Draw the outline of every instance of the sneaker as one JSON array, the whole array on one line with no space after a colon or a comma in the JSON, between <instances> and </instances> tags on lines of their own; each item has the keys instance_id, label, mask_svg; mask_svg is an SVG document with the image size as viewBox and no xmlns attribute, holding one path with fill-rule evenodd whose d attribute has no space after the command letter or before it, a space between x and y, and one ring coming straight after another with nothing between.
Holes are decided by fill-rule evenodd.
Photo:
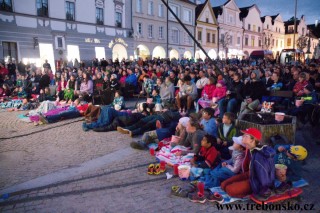
<instances>
[{"instance_id":1,"label":"sneaker","mask_svg":"<svg viewBox=\"0 0 320 213\"><path fill-rule=\"evenodd\" d=\"M273 191L269 189L268 191L267 191L263 194L254 195L255 198L261 201L265 201L269 199L270 197L274 195L274 192Z\"/></svg>"},{"instance_id":2,"label":"sneaker","mask_svg":"<svg viewBox=\"0 0 320 213\"><path fill-rule=\"evenodd\" d=\"M85 121L82 125L83 132L84 131L89 131L89 128L87 127Z\"/></svg>"},{"instance_id":3,"label":"sneaker","mask_svg":"<svg viewBox=\"0 0 320 213\"><path fill-rule=\"evenodd\" d=\"M224 198L218 193L217 192L215 193L211 193L207 198L208 201L211 202L219 202L217 203L222 204L224 202Z\"/></svg>"},{"instance_id":4,"label":"sneaker","mask_svg":"<svg viewBox=\"0 0 320 213\"><path fill-rule=\"evenodd\" d=\"M290 190L292 187L292 183L290 182L282 182L275 190L276 194L281 194L285 193L285 192Z\"/></svg>"},{"instance_id":5,"label":"sneaker","mask_svg":"<svg viewBox=\"0 0 320 213\"><path fill-rule=\"evenodd\" d=\"M39 119L42 124L48 124L49 123L45 117L41 115L40 114Z\"/></svg>"},{"instance_id":6,"label":"sneaker","mask_svg":"<svg viewBox=\"0 0 320 213\"><path fill-rule=\"evenodd\" d=\"M206 198L205 195L201 194L197 192L196 193L190 194L189 193L188 197L191 202L199 203L203 203L202 204L206 202Z\"/></svg>"},{"instance_id":7,"label":"sneaker","mask_svg":"<svg viewBox=\"0 0 320 213\"><path fill-rule=\"evenodd\" d=\"M142 141L138 141L136 142L131 142L130 145L132 148L142 150L148 150L148 148L144 142Z\"/></svg>"},{"instance_id":8,"label":"sneaker","mask_svg":"<svg viewBox=\"0 0 320 213\"><path fill-rule=\"evenodd\" d=\"M127 129L125 129L121 127L117 127L117 131L123 134L129 134L130 131Z\"/></svg>"}]
</instances>

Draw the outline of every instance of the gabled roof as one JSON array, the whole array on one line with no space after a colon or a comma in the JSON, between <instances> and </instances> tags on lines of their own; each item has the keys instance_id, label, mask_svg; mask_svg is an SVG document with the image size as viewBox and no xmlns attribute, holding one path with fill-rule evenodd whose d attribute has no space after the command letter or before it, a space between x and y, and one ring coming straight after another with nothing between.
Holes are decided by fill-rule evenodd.
<instances>
[{"instance_id":1,"label":"gabled roof","mask_svg":"<svg viewBox=\"0 0 320 213\"><path fill-rule=\"evenodd\" d=\"M248 7L239 8L240 10L239 16L240 20L243 20L241 19L246 18L249 12L250 8L251 8L255 6L254 4Z\"/></svg>"},{"instance_id":2,"label":"gabled roof","mask_svg":"<svg viewBox=\"0 0 320 213\"><path fill-rule=\"evenodd\" d=\"M218 6L216 7L212 7L212 9L216 18L218 18L218 15L222 15L223 10L223 6Z\"/></svg>"},{"instance_id":3,"label":"gabled roof","mask_svg":"<svg viewBox=\"0 0 320 213\"><path fill-rule=\"evenodd\" d=\"M277 15L270 16L268 17L272 17L271 18L272 25L274 25L275 19L279 16L279 12ZM260 18L263 23L265 22L265 18L268 16L264 16Z\"/></svg>"},{"instance_id":4,"label":"gabled roof","mask_svg":"<svg viewBox=\"0 0 320 213\"><path fill-rule=\"evenodd\" d=\"M209 0L207 0L202 4L197 5L197 6L195 10L196 15L195 13L196 21L204 8L208 1Z\"/></svg>"},{"instance_id":5,"label":"gabled roof","mask_svg":"<svg viewBox=\"0 0 320 213\"><path fill-rule=\"evenodd\" d=\"M311 34L312 36L312 34L319 39L320 37L320 22L317 26L316 28L315 24L309 25L307 25L307 28L310 30Z\"/></svg>"},{"instance_id":6,"label":"gabled roof","mask_svg":"<svg viewBox=\"0 0 320 213\"><path fill-rule=\"evenodd\" d=\"M222 5L225 6L232 0L229 0Z\"/></svg>"}]
</instances>

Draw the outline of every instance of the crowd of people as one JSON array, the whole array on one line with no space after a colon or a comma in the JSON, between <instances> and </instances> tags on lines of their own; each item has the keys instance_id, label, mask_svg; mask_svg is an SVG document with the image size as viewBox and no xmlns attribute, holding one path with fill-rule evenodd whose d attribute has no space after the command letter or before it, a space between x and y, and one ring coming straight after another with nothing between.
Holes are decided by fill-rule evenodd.
<instances>
[{"instance_id":1,"label":"crowd of people","mask_svg":"<svg viewBox=\"0 0 320 213\"><path fill-rule=\"evenodd\" d=\"M282 65L262 59L256 60L238 59L209 61L211 60L163 59L149 59L151 60L119 61L93 60L89 67L81 62L81 66L75 67L60 63L53 75L50 64L46 61L41 69L30 65L14 64L11 60L0 65L0 82L3 87L0 91L1 107L10 110L31 110L25 115L28 121L38 123L51 123L65 119L86 116L81 129L88 131L104 132L117 130L132 137L142 135L141 140L130 144L132 148L145 150L152 143L158 144L158 157L170 164L185 163L208 171L196 176L196 180L204 183L204 188L200 187L198 193L189 193L189 199L194 202L221 201L221 197L215 195L205 196L203 190L211 187L220 186L232 197L244 197L252 193L260 200L267 200L274 192L283 193L292 187L291 181L301 178L298 168L307 155L305 147L282 144L271 147L261 142L263 132L255 128L239 129L235 123L235 119L243 119L246 114L258 112L265 103L272 103L273 110L297 117L300 123L310 122L315 126L319 119L320 66L316 61L306 64ZM275 163L288 165L288 177L281 182L280 186L274 189L275 173ZM141 104L136 104L135 109L127 109L125 102L135 95L146 98ZM177 136L168 146L162 148L162 142L173 135ZM187 195L178 187L173 187L173 193ZM150 166L148 173L158 172L156 167Z\"/></svg>"}]
</instances>

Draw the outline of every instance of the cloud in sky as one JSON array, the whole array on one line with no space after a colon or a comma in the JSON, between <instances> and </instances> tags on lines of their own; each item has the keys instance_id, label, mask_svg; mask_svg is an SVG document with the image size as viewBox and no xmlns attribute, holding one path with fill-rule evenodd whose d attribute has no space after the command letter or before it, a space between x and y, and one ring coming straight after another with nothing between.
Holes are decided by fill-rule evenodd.
<instances>
[{"instance_id":1,"label":"cloud in sky","mask_svg":"<svg viewBox=\"0 0 320 213\"><path fill-rule=\"evenodd\" d=\"M261 16L270 15L275 15L278 13L280 13L284 21L289 19L294 16L295 4L295 0L235 0L239 8L240 7L246 7L256 3L261 12ZM316 19L320 20L320 0L297 0L298 4L297 9L297 17L299 18L303 15L305 16L307 24L314 24ZM212 7L224 4L228 0L211 0Z\"/></svg>"}]
</instances>

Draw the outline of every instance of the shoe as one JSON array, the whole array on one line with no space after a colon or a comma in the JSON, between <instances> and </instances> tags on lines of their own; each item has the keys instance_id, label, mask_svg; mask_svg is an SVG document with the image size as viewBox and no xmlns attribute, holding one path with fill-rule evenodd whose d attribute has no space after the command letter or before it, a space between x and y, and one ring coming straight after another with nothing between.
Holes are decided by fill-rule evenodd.
<instances>
[{"instance_id":1,"label":"shoe","mask_svg":"<svg viewBox=\"0 0 320 213\"><path fill-rule=\"evenodd\" d=\"M121 127L117 127L117 131L123 134L129 134L130 131L127 129L125 129Z\"/></svg>"},{"instance_id":2,"label":"shoe","mask_svg":"<svg viewBox=\"0 0 320 213\"><path fill-rule=\"evenodd\" d=\"M154 174L154 169L155 165L154 164L150 164L148 167L148 169L147 174L152 175Z\"/></svg>"},{"instance_id":3,"label":"shoe","mask_svg":"<svg viewBox=\"0 0 320 213\"><path fill-rule=\"evenodd\" d=\"M104 127L99 127L101 128L93 128L92 130L96 132L106 132L109 130Z\"/></svg>"},{"instance_id":4,"label":"shoe","mask_svg":"<svg viewBox=\"0 0 320 213\"><path fill-rule=\"evenodd\" d=\"M181 197L185 198L188 197L188 191L185 190L178 186L172 186L171 190L171 194L175 196Z\"/></svg>"},{"instance_id":5,"label":"shoe","mask_svg":"<svg viewBox=\"0 0 320 213\"><path fill-rule=\"evenodd\" d=\"M285 193L285 192L290 190L291 188L292 190L292 183L290 182L282 182L275 190L276 194L281 194Z\"/></svg>"},{"instance_id":6,"label":"shoe","mask_svg":"<svg viewBox=\"0 0 320 213\"><path fill-rule=\"evenodd\" d=\"M217 203L222 204L224 202L224 198L218 193L217 192L215 193L211 193L207 198L208 201L211 202L219 202Z\"/></svg>"},{"instance_id":7,"label":"shoe","mask_svg":"<svg viewBox=\"0 0 320 213\"><path fill-rule=\"evenodd\" d=\"M269 199L270 197L274 195L274 192L273 191L269 189L268 191L263 194L254 195L255 198L261 201L265 201Z\"/></svg>"},{"instance_id":8,"label":"shoe","mask_svg":"<svg viewBox=\"0 0 320 213\"><path fill-rule=\"evenodd\" d=\"M160 166L160 164L156 164L154 168L153 174L156 175L160 175L161 171Z\"/></svg>"},{"instance_id":9,"label":"shoe","mask_svg":"<svg viewBox=\"0 0 320 213\"><path fill-rule=\"evenodd\" d=\"M142 141L138 141L136 142L131 142L130 145L132 148L142 150L148 150L148 148L146 144Z\"/></svg>"},{"instance_id":10,"label":"shoe","mask_svg":"<svg viewBox=\"0 0 320 213\"><path fill-rule=\"evenodd\" d=\"M40 122L43 124L48 124L49 123L44 116L40 115L39 118Z\"/></svg>"},{"instance_id":11,"label":"shoe","mask_svg":"<svg viewBox=\"0 0 320 213\"><path fill-rule=\"evenodd\" d=\"M197 188L197 186L200 181L196 180L195 181L191 181L190 184L192 187Z\"/></svg>"},{"instance_id":12,"label":"shoe","mask_svg":"<svg viewBox=\"0 0 320 213\"><path fill-rule=\"evenodd\" d=\"M205 195L201 194L197 192L196 193L190 194L189 193L188 197L191 202L199 203L203 203L202 204L206 202L206 198Z\"/></svg>"},{"instance_id":13,"label":"shoe","mask_svg":"<svg viewBox=\"0 0 320 213\"><path fill-rule=\"evenodd\" d=\"M83 132L84 131L89 131L89 129L86 124L85 121L82 125Z\"/></svg>"}]
</instances>

